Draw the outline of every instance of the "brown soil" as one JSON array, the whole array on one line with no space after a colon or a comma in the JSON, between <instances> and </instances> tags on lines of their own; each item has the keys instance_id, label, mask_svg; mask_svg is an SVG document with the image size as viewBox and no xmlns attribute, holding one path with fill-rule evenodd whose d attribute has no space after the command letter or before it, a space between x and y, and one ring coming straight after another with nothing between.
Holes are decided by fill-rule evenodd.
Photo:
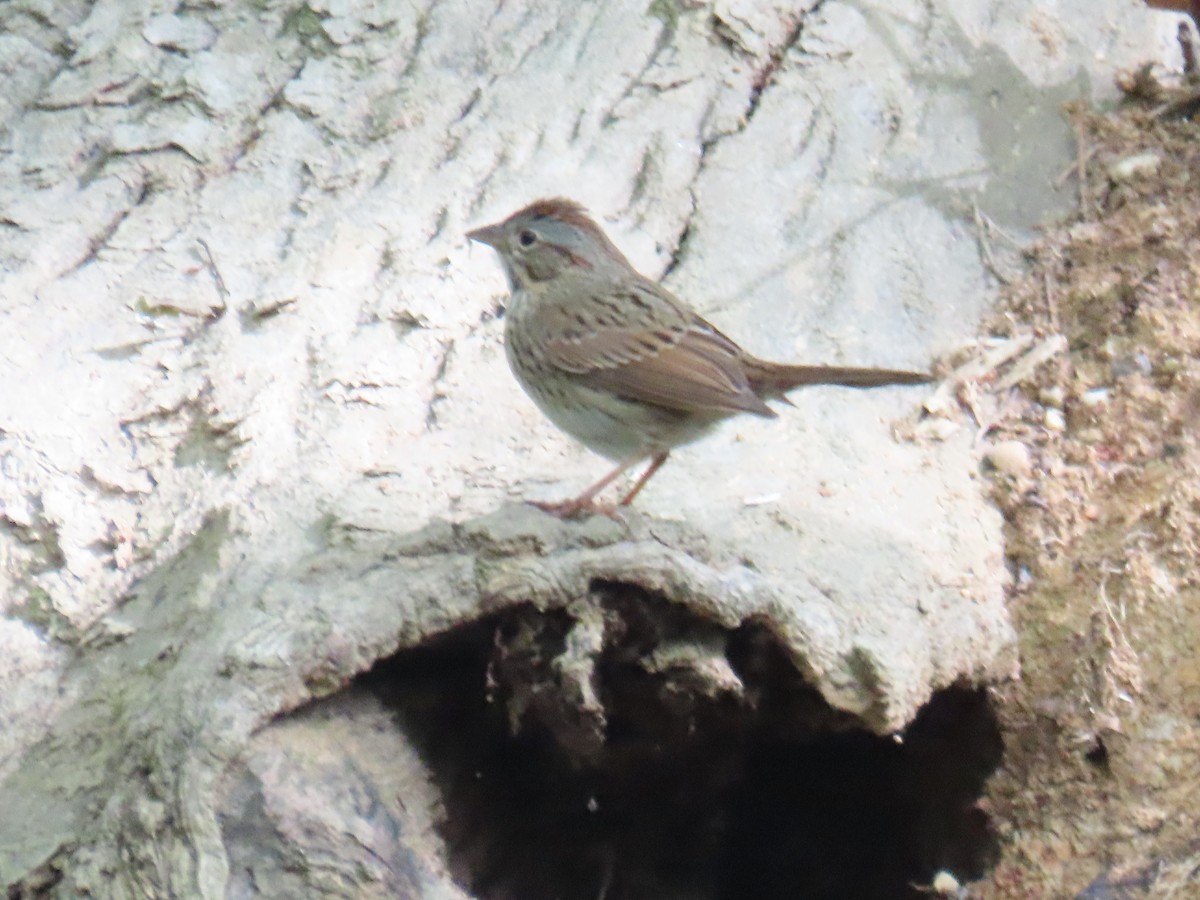
<instances>
[{"instance_id":1,"label":"brown soil","mask_svg":"<svg viewBox=\"0 0 1200 900\"><path fill-rule=\"evenodd\" d=\"M984 803L1001 835L1002 860L986 879L969 886L970 897L1200 897L1200 584L1195 567L1200 536L1200 455L1195 426L1200 410L1200 125L1163 109L1187 93L1164 88L1142 74L1128 80L1126 104L1109 114L1069 110L1079 137L1080 208L1073 220L1052 231L1027 252L1028 270L1007 285L987 339L974 353L974 377L958 379L955 400L978 421L994 461L993 494L1005 517L1012 575L1011 607L1019 632L1023 677L995 692L1005 744L1004 763L988 784Z\"/></svg>"}]
</instances>

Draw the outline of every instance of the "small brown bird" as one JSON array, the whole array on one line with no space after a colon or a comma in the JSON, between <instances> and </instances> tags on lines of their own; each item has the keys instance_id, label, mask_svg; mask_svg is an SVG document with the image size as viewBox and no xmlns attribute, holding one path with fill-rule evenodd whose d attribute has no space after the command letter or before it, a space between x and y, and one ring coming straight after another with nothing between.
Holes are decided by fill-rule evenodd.
<instances>
[{"instance_id":1,"label":"small brown bird","mask_svg":"<svg viewBox=\"0 0 1200 900\"><path fill-rule=\"evenodd\" d=\"M537 506L563 517L598 508L593 499L624 472L647 458L651 463L619 503L628 506L676 447L703 437L725 418L745 412L769 418L777 415L765 402L803 385L828 384L860 388L930 382L928 374L893 370L780 364L753 357L658 284L639 274L579 204L565 198L539 200L499 223L470 231L468 238L492 246L499 254L513 293L506 315L505 344L509 365L524 390L555 425L592 450L618 462L617 468L572 500Z\"/></svg>"}]
</instances>

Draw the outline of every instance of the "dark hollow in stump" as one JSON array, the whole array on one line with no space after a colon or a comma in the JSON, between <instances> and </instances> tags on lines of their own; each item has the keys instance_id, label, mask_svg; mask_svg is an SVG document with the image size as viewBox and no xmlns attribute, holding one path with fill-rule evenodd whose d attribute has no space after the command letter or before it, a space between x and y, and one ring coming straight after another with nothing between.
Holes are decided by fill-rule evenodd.
<instances>
[{"instance_id":1,"label":"dark hollow in stump","mask_svg":"<svg viewBox=\"0 0 1200 900\"><path fill-rule=\"evenodd\" d=\"M381 719L400 731L423 763L435 801L430 866L449 872L464 891L483 900L581 900L919 897L940 868L964 881L982 876L996 862L997 844L986 815L976 805L984 781L1001 760L1000 736L985 691L954 687L938 692L901 736L877 736L850 715L833 709L804 681L772 633L752 622L730 631L681 606L626 584L594 583L589 595L566 609L510 608L382 660L351 686L387 711ZM243 846L265 815L244 771L237 803L228 804L222 820L228 846L243 844L240 879L260 889L273 879ZM349 818L369 810L373 830L403 834L412 800L375 789L329 792L328 802L347 804ZM374 850L393 896L423 896L408 848L390 857Z\"/></svg>"}]
</instances>

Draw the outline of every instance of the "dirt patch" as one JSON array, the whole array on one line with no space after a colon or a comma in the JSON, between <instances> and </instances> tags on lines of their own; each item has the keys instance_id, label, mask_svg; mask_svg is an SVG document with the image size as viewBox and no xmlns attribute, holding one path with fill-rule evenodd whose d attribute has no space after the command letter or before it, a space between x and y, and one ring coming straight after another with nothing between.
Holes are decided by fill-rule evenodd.
<instances>
[{"instance_id":1,"label":"dirt patch","mask_svg":"<svg viewBox=\"0 0 1200 900\"><path fill-rule=\"evenodd\" d=\"M1008 284L986 340L961 363L950 400L974 417L988 443L984 456L993 464L993 497L1004 513L1012 576L1011 609L1019 630L1023 678L997 692L1006 755L985 799L1001 837L1002 863L969 894L986 898L1200 896L1200 592L1196 564L1200 533L1200 455L1195 428L1200 410L1200 125L1162 112L1183 97L1142 74L1125 82L1130 94L1122 108L1105 115L1069 109L1079 141L1079 165L1063 177L1082 177L1078 215L1028 250L1028 271Z\"/></svg>"}]
</instances>

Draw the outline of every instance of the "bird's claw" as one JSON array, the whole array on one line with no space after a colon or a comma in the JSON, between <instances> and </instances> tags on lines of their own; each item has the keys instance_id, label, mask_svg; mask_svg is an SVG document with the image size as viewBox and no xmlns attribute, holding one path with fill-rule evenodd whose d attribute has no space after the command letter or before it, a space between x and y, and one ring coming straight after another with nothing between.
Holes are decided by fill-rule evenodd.
<instances>
[{"instance_id":1,"label":"bird's claw","mask_svg":"<svg viewBox=\"0 0 1200 900\"><path fill-rule=\"evenodd\" d=\"M532 505L541 510L560 519L578 519L589 515L600 514L623 524L624 520L622 506L610 503L600 503L591 499L575 498L570 500L554 502L542 501L527 501Z\"/></svg>"}]
</instances>

